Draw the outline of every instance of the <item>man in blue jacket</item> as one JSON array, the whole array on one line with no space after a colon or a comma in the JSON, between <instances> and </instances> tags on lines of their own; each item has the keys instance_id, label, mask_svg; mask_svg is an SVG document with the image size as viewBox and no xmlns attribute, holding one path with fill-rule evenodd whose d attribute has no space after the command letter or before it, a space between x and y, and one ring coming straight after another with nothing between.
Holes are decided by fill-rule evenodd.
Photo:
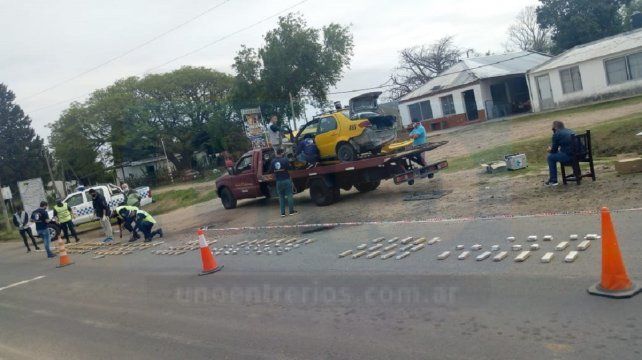
<instances>
[{"instance_id":1,"label":"man in blue jacket","mask_svg":"<svg viewBox=\"0 0 642 360\"><path fill-rule=\"evenodd\" d=\"M35 223L37 232L40 237L42 237L46 253L48 258L52 258L57 256L50 250L50 243L51 239L48 227L50 220L47 209L48 205L47 201L42 201L39 208L34 211L31 216L31 220Z\"/></svg>"},{"instance_id":2,"label":"man in blue jacket","mask_svg":"<svg viewBox=\"0 0 642 360\"><path fill-rule=\"evenodd\" d=\"M549 154L547 158L549 169L549 179L545 184L548 186L558 186L557 169L557 163L564 164L568 163L571 161L573 153L572 136L576 134L571 130L566 128L563 122L554 120L552 128L553 133L552 140L552 144L549 148Z\"/></svg>"}]
</instances>

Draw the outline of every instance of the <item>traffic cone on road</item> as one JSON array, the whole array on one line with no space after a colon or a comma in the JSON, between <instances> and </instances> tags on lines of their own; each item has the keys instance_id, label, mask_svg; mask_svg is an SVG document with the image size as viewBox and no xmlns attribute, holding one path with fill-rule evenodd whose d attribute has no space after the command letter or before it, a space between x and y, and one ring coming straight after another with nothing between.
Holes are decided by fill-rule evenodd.
<instances>
[{"instance_id":1,"label":"traffic cone on road","mask_svg":"<svg viewBox=\"0 0 642 360\"><path fill-rule=\"evenodd\" d=\"M601 282L592 286L587 290L590 294L615 298L628 298L634 296L642 290L638 285L632 282L629 278L624 264L621 255L614 227L612 223L611 216L609 209L605 207L601 209L602 245L602 267Z\"/></svg>"},{"instance_id":2,"label":"traffic cone on road","mask_svg":"<svg viewBox=\"0 0 642 360\"><path fill-rule=\"evenodd\" d=\"M58 239L58 245L57 245L59 253L59 264L56 268L64 267L72 264L75 262L71 261L71 260L66 251L65 245L63 241L61 236L59 236Z\"/></svg>"},{"instance_id":3,"label":"traffic cone on road","mask_svg":"<svg viewBox=\"0 0 642 360\"><path fill-rule=\"evenodd\" d=\"M204 231L200 228L197 232L202 260L203 270L199 275L204 275L213 273L217 272L223 268L224 265L218 266L216 260L213 255L209 247L204 235Z\"/></svg>"}]
</instances>

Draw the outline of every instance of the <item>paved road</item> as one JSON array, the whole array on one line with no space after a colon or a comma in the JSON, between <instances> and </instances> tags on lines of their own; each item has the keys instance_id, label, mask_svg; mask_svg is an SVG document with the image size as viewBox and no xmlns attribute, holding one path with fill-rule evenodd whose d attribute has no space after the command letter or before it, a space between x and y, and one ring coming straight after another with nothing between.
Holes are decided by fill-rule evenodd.
<instances>
[{"instance_id":1,"label":"paved road","mask_svg":"<svg viewBox=\"0 0 642 360\"><path fill-rule=\"evenodd\" d=\"M221 256L217 259L226 266L222 272L210 276L196 277L200 264L197 251L179 256L160 256L145 252L94 260L88 255L74 255L75 264L59 270L41 254L24 254L19 244L0 245L0 287L41 276L47 277L0 290L0 359L66 358L233 359L363 358L368 359L545 359L641 359L642 297L619 301L586 295L586 289L599 278L599 243L595 243L572 264L564 264L559 256L550 264L540 264L537 258L571 233L583 234L600 232L596 215L426 224L396 224L344 227L307 235L318 240L280 256L253 255ZM530 233L554 235L557 239L543 245L536 256L519 265L510 259L500 262L449 259L438 262L435 255L458 244L509 247L504 237L515 234L523 245ZM337 259L337 253L379 236L439 236L444 240L402 260ZM615 220L629 274L642 280L642 244L640 230L641 212L617 213ZM206 234L220 245L260 237L281 237L288 232Z\"/></svg>"}]
</instances>

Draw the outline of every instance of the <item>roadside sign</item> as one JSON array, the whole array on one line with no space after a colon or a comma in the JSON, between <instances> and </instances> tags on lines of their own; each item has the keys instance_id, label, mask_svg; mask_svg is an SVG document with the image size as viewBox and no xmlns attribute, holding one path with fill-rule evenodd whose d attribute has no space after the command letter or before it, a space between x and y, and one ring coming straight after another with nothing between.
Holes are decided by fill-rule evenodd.
<instances>
[{"instance_id":1,"label":"roadside sign","mask_svg":"<svg viewBox=\"0 0 642 360\"><path fill-rule=\"evenodd\" d=\"M266 135L265 130L263 124L261 112L260 108L241 109L241 115L243 116L245 128L246 135L252 144L253 149L259 149L267 146Z\"/></svg>"}]
</instances>

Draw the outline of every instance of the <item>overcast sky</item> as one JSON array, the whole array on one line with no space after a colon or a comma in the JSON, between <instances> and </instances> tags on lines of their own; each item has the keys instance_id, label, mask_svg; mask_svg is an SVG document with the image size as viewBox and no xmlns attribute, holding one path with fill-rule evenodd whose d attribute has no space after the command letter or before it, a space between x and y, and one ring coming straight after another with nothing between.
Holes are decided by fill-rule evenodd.
<instances>
[{"instance_id":1,"label":"overcast sky","mask_svg":"<svg viewBox=\"0 0 642 360\"><path fill-rule=\"evenodd\" d=\"M262 44L262 35L276 25L276 17L229 37L193 54L159 67L169 61L295 5L302 0L165 0L0 0L0 22L3 34L0 40L0 80L16 93L18 103L31 117L37 133L47 138L49 132L46 125L56 120L72 99L82 100L95 89L107 86L120 78L152 72L167 72L185 65L204 66L231 73L232 59L242 43L255 48ZM459 0L455 1L431 0L309 0L291 10L302 13L311 26L319 27L330 22L350 24L354 36L355 53L350 67L334 92L378 86L386 81L398 62L398 52L403 48L430 43L446 35L454 35L456 45L481 51L502 52L508 26L523 7L537 4L537 0ZM218 4L223 5L180 28L108 64L55 88L38 95L33 95L95 67L193 18ZM358 93L332 96L331 100L344 101Z\"/></svg>"}]
</instances>

